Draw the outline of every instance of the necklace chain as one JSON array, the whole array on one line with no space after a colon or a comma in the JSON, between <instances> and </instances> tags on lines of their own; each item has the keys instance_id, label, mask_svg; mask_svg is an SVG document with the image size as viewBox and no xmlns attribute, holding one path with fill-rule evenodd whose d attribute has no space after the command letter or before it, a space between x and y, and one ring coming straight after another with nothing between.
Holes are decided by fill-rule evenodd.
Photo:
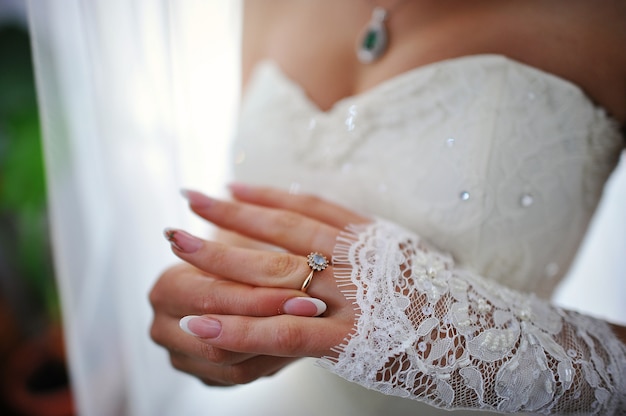
<instances>
[{"instance_id":1,"label":"necklace chain","mask_svg":"<svg viewBox=\"0 0 626 416\"><path fill-rule=\"evenodd\" d=\"M401 5L407 1L408 0L398 0L389 7L384 7L380 5L374 0L368 0L368 3L375 9L379 9L384 10L387 16L391 15L394 11L396 11Z\"/></svg>"}]
</instances>

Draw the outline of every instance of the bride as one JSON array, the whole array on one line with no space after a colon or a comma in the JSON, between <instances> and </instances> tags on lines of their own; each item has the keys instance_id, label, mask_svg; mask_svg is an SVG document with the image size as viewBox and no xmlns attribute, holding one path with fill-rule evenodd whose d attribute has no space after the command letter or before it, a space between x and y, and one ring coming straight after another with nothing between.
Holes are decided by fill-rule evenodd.
<instances>
[{"instance_id":1,"label":"bride","mask_svg":"<svg viewBox=\"0 0 626 416\"><path fill-rule=\"evenodd\" d=\"M226 390L164 382L151 408L154 412L237 414L252 408L256 414L434 414L436 408L506 412L616 414L626 406L625 329L548 303L571 265L625 141L620 129L626 122L626 59L623 49L626 10L617 2L546 2L322 1L269 0L244 2L242 74L244 89L233 151L235 183L230 188L234 201L212 198L195 191L184 192L194 212L222 229L211 242L174 227L165 232L175 254L186 262L165 270L149 293L154 313L151 337L168 351L172 365L212 386L251 383ZM305 357L315 357L321 368L312 366ZM178 397L177 407L167 403L167 397ZM154 355L142 367L153 364Z\"/></svg>"},{"instance_id":2,"label":"bride","mask_svg":"<svg viewBox=\"0 0 626 416\"><path fill-rule=\"evenodd\" d=\"M236 180L292 190L288 193L238 183L230 187L236 202L220 201L192 191L185 194L194 212L224 229L282 248L285 252L243 248L236 242L207 242L175 228L165 231L175 253L192 266L177 266L164 274L151 292L155 316L151 336L169 350L173 365L213 385L241 384L278 372L299 357L319 357L321 365L352 382L374 390L451 409L484 409L507 412L614 413L626 406L625 348L622 329L551 306L546 301L574 256L606 180L624 143L617 124L626 120L626 55L616 65L614 45L624 36L625 8L612 3L599 7L577 2L557 17L554 3L505 2L397 2L357 2L247 2L244 17L243 61L244 97L235 148L241 159L235 170ZM355 53L354 40L370 12L371 20ZM329 397L305 382L304 393L316 398ZM350 211L306 194L316 194L349 207ZM602 20L609 27L609 40L597 30ZM363 390L350 399L355 403L370 392ZM175 332L179 324L190 336ZM392 410L397 398L382 407ZM289 317L279 313L322 317Z\"/></svg>"}]
</instances>

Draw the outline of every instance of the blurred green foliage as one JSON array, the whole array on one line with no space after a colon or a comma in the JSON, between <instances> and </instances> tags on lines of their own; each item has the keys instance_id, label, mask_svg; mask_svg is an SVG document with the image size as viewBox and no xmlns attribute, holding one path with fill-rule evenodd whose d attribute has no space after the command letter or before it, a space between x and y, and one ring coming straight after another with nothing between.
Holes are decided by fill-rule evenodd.
<instances>
[{"instance_id":1,"label":"blurred green foliage","mask_svg":"<svg viewBox=\"0 0 626 416\"><path fill-rule=\"evenodd\" d=\"M57 315L58 303L52 271L46 212L46 193L41 143L41 136L28 31L20 27L7 26L0 29L0 249L6 264L3 270L12 270L14 275L24 279L34 297L31 301L42 305L49 314Z\"/></svg>"}]
</instances>

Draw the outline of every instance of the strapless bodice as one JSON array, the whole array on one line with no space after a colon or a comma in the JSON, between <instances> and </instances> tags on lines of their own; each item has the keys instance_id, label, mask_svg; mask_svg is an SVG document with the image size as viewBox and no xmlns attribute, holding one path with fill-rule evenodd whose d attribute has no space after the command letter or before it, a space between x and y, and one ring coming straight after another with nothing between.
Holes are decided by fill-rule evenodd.
<instances>
[{"instance_id":1,"label":"strapless bodice","mask_svg":"<svg viewBox=\"0 0 626 416\"><path fill-rule=\"evenodd\" d=\"M321 111L298 85L284 75L276 64L266 60L256 68L243 101L233 156L235 160L234 174L237 180L317 194L372 215L387 218L409 228L456 258L459 264L514 288L548 297L570 265L600 197L606 179L615 166L623 144L617 124L571 82L499 55L479 55L452 59L413 69L358 95L339 100L329 111Z\"/></svg>"}]
</instances>

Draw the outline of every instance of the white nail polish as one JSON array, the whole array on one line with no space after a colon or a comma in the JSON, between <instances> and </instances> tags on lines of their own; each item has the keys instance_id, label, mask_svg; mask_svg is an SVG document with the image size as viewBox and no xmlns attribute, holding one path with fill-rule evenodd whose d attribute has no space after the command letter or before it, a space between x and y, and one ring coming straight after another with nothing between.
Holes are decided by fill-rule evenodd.
<instances>
[{"instance_id":1,"label":"white nail polish","mask_svg":"<svg viewBox=\"0 0 626 416\"><path fill-rule=\"evenodd\" d=\"M189 329L188 324L191 319L199 317L194 315L190 315L184 317L180 319L179 324L180 328L185 332L190 335L197 336L197 334L196 334Z\"/></svg>"},{"instance_id":2,"label":"white nail polish","mask_svg":"<svg viewBox=\"0 0 626 416\"><path fill-rule=\"evenodd\" d=\"M323 301L319 299L308 297L294 297L285 302L282 307L284 313L300 316L318 316L324 313L327 307ZM310 310L312 305L314 307L315 311Z\"/></svg>"},{"instance_id":3,"label":"white nail polish","mask_svg":"<svg viewBox=\"0 0 626 416\"><path fill-rule=\"evenodd\" d=\"M315 305L317 310L315 316L318 316L322 314L326 311L327 307L326 303L319 299L315 298L305 298L309 301Z\"/></svg>"}]
</instances>

